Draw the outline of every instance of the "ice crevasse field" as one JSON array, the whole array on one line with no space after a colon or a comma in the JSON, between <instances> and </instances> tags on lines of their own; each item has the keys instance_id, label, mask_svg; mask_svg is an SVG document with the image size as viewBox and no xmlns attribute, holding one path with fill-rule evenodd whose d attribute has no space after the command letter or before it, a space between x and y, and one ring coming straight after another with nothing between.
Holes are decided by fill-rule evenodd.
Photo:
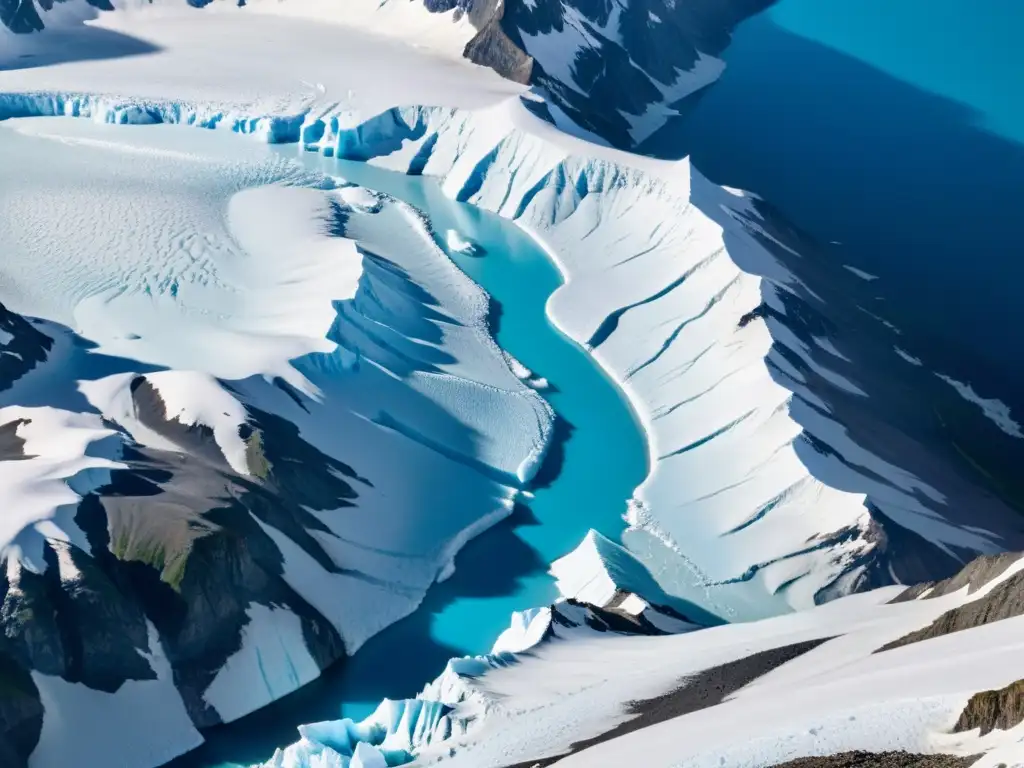
<instances>
[{"instance_id":1,"label":"ice crevasse field","mask_svg":"<svg viewBox=\"0 0 1024 768\"><path fill-rule=\"evenodd\" d=\"M405 0L57 3L0 3L0 765L18 766L493 766L653 766L900 765L1018 765L1020 598L1022 407L1014 333L1012 189L1024 183L1013 153L1021 116L972 82L1012 92L1023 68L999 31L1023 22L1015 6L996 3L956 27L967 41L987 40L1007 64L944 77L898 54L894 28L911 32L913 14L837 1L429 2ZM928 61L945 57L941 28L920 45ZM822 107L840 85L850 97L832 113ZM944 176L935 154L961 148ZM903 130L878 117L897 102ZM955 268L968 250L984 268Z\"/></svg>"}]
</instances>

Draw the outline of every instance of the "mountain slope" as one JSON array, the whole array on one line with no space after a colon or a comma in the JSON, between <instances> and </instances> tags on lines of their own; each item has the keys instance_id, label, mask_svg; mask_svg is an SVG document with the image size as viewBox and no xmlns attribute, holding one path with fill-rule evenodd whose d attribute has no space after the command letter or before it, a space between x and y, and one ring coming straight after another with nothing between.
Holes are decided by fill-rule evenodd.
<instances>
[{"instance_id":1,"label":"mountain slope","mask_svg":"<svg viewBox=\"0 0 1024 768\"><path fill-rule=\"evenodd\" d=\"M125 730L142 736L122 748L125 765L150 765L197 743L197 727L232 719L293 689L415 606L466 537L502 517L543 454L551 414L513 375L485 331L486 299L452 269L420 215L395 201L327 179L285 173L228 131L437 177L450 197L495 211L536 234L562 266L567 283L548 306L552 319L622 383L649 436L653 472L634 498L624 543L651 571L610 605L558 607L570 630L658 629L686 619L658 608L682 598L731 621L785 613L873 587L949 576L977 554L1024 547L1020 514L945 431L944 413L963 413L978 437L1013 449L1021 430L998 401L928 369L874 302L870 278L829 262L763 200L709 183L688 161L658 161L603 146L632 147L672 118L684 97L719 74L713 59L748 6L733 4L509 4L500 18L486 8L408 3L289 3L124 9L78 24L88 5L31 6L47 29L0 38L0 119L63 115L150 126L124 129L116 142L86 122L18 121L2 141L5 218L2 344L0 407L4 505L19 512L4 522L3 670L15 696L0 714L8 728L3 757L57 764L101 759ZM713 631L677 654L705 667L674 665L679 676L739 661L775 626L771 648L821 640L840 626L870 636L874 594L840 603L850 622L807 627L802 616ZM618 692L557 728L559 739L580 725L617 727L623 701L666 695L665 679L651 674L652 689ZM874 647L920 629L951 606L915 601ZM948 640L962 674L948 685L1005 686L987 666L972 670L967 648ZM380 715L441 734L442 707L415 704ZM535 86L528 92L464 61L413 50L408 41L480 60ZM786 729L805 720L773 720L778 691L752 703L754 719ZM828 741L829 748L919 748L890 730L874 744ZM988 627L985 648L1009 658L1017 642ZM893 671L857 648L856 669L884 677ZM617 657L587 642L589 676ZM711 659L701 644L730 633L737 645ZM159 122L221 129L185 139ZM523 760L537 758L536 745L512 728ZM534 639L549 633L531 617L516 630ZM43 151L61 174L36 174ZM879 658L911 659L910 645ZM636 657L623 648L617 662L631 669ZM624 620L622 604L650 612ZM716 715L747 712L727 700ZM735 758L757 763L756 745ZM814 647L794 662L821 657Z\"/></svg>"},{"instance_id":2,"label":"mountain slope","mask_svg":"<svg viewBox=\"0 0 1024 768\"><path fill-rule=\"evenodd\" d=\"M212 133L177 134L150 128L110 143L102 125L39 121L0 127L9 175L1 192L7 212L24 211L8 244L3 285L20 309L35 306L51 319L30 321L5 306L1 311L5 388L0 393L0 504L0 666L16 694L2 708L4 765L99 764L116 748L119 765L157 765L202 742L198 729L239 718L309 682L385 627L416 609L430 585L450 571L454 554L467 539L506 516L543 456L551 420L549 407L517 378L488 333L486 296L447 259L420 213L399 202L327 177L304 173L259 146ZM121 192L106 195L104 216L69 217L78 196L114 178ZM39 156L58 160L59 173L39 173ZM156 194L136 195L135 186L160 178ZM499 424L500 441L480 429ZM219 155L223 138L236 148ZM57 321L68 316L78 333Z\"/></svg>"}]
</instances>

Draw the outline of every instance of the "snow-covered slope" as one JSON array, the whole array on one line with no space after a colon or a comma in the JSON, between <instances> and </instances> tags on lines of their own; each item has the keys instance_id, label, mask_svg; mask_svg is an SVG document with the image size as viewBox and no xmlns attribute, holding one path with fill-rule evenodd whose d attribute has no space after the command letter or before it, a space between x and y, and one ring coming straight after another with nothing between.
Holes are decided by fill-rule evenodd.
<instances>
[{"instance_id":1,"label":"snow-covered slope","mask_svg":"<svg viewBox=\"0 0 1024 768\"><path fill-rule=\"evenodd\" d=\"M77 23L86 7L72 2L47 10L43 33L0 36L0 118L65 115L115 123L186 123L220 132L125 127L115 141L89 121L29 120L0 127L4 216L0 378L6 502L20 513L2 528L7 561L0 659L23 695L4 721L20 728L3 746L20 761L102 755L111 735L83 716L62 732L53 719L138 683L182 726L167 742L139 742L131 764L154 762L196 743L195 727L233 718L298 686L415 605L467 537L503 514L542 454L550 413L515 377L483 328L484 297L448 263L418 214L393 200L303 172L229 131L437 177L447 194L514 219L547 245L567 279L548 312L623 384L648 433L653 471L632 505L625 542L658 582L641 602L619 591L610 565L581 584L581 598L609 597L641 612L681 596L729 619L773 614L874 586L948 575L977 554L1024 547L1024 525L955 446L941 439L943 407L967 403L985 440L1018 441L1015 417L991 394L935 376L874 304L869 281L823 259L763 201L710 183L687 161L655 161L568 136L564 130L628 147L659 129L675 100L707 81L737 4L606 5L596 9L537 2L505 7L501 34L533 56L531 93L461 59L462 48L488 27L450 7L435 17L417 3L288 3L128 8ZM651 51L679 51L689 64L641 60L622 35L662 29L668 5L697 19L689 29L678 18ZM504 651L543 634L537 615L521 617ZM640 84L599 99L581 98L634 81ZM587 61L609 61L608 83ZM263 657L277 660L271 673L253 669ZM424 23L424 49L407 45ZM81 647L109 647L109 654L81 655Z\"/></svg>"},{"instance_id":2,"label":"snow-covered slope","mask_svg":"<svg viewBox=\"0 0 1024 768\"><path fill-rule=\"evenodd\" d=\"M303 19L229 15L230 8L202 20L201 31L229 18L238 49L205 47L203 71L219 73L200 83L187 75L198 45L186 32L191 11L158 10L157 16L110 13L81 34L114 27L147 36L162 53L136 58L130 68L108 59L0 73L0 115L77 114L110 121L183 122L255 132L272 141L300 141L309 148L439 176L450 195L495 210L537 233L559 260L569 281L550 306L552 317L623 381L648 430L655 470L637 497L628 545L645 556L669 592L698 600L726 617L761 615L866 586L946 574L977 553L1024 546L1020 517L978 484L980 476L946 439L933 409L957 391L896 352L897 332L873 310L869 283L814 256L814 244L802 240L757 199L710 185L687 161L657 161L606 149L568 136L535 116L491 74L466 64L406 51L410 77L382 80L345 67L330 67L336 32L319 48L315 28ZM293 65L326 74L314 93L296 87L276 63L264 76L246 31L304 40ZM460 106L458 110L412 106L378 111L389 100L415 99L416 95ZM366 50L390 57L393 50L376 41ZM89 92L89 82L101 82L103 93ZM995 439L1015 439L1001 430Z\"/></svg>"},{"instance_id":3,"label":"snow-covered slope","mask_svg":"<svg viewBox=\"0 0 1024 768\"><path fill-rule=\"evenodd\" d=\"M443 765L484 767L516 764L601 767L630 765L642 754L644 766L763 768L799 757L857 751L973 755L992 750L978 765L1020 765L1022 731L994 731L983 738L976 727L955 727L970 697L978 691L1002 688L1024 676L1020 660L1021 604L1020 561L1009 559L993 577L963 580L949 592L888 604L900 591L891 588L838 600L824 607L775 619L703 630L678 636L641 638L575 629L561 632L508 667L494 669L465 683L487 706L483 722L461 748L452 743L443 745L457 753ZM982 618L910 643L900 639L951 614ZM433 745L423 750L423 765L443 749ZM549 759L570 750L568 758Z\"/></svg>"},{"instance_id":4,"label":"snow-covered slope","mask_svg":"<svg viewBox=\"0 0 1024 768\"><path fill-rule=\"evenodd\" d=\"M197 728L235 719L296 689L416 607L468 538L504 517L543 456L551 418L548 406L516 377L486 329L487 297L448 260L420 213L390 198L301 170L260 145L219 133L152 128L107 129L90 121L17 120L0 127L6 173L0 182L5 248L2 282L5 376L0 396L2 597L0 659L21 695L3 705L5 765L101 764L115 746L121 766L156 765L200 743ZM102 211L89 205L101 189ZM102 728L91 714L110 713ZM45 318L27 321L12 310Z\"/></svg>"},{"instance_id":5,"label":"snow-covered slope","mask_svg":"<svg viewBox=\"0 0 1024 768\"><path fill-rule=\"evenodd\" d=\"M275 755L266 768L303 768L328 762L359 741L366 755L375 750L399 762L460 768L560 767L612 768L640 764L652 768L734 767L767 768L810 756L848 755L835 765L946 768L1024 765L1024 712L1019 705L1024 584L1019 554L977 559L954 578L904 591L894 587L842 598L825 606L768 620L704 629L637 622L624 610L568 601L514 617L508 634L518 642L499 642L490 656L457 660L414 701L384 702L372 718L359 725L346 721L304 727L301 741ZM595 557L592 537L560 567L574 569L581 578L604 565ZM626 580L638 578L636 561L619 572Z\"/></svg>"},{"instance_id":6,"label":"snow-covered slope","mask_svg":"<svg viewBox=\"0 0 1024 768\"><path fill-rule=\"evenodd\" d=\"M528 656L565 636L579 632L638 636L660 636L694 631L698 626L658 599L672 600L659 592L643 565L622 548L592 530L576 550L552 565L562 597L556 604L514 614L507 630L499 637L488 655L451 660L443 673L414 700L383 701L374 714L359 724L348 719L300 726L300 741L278 751L262 768L303 768L320 765L343 764L358 751L397 766L416 760L426 765L453 755L465 744L473 741L483 723L489 723L499 705L474 682L495 670L517 667L524 654ZM651 589L641 597L638 588ZM530 741L533 735L521 734Z\"/></svg>"}]
</instances>

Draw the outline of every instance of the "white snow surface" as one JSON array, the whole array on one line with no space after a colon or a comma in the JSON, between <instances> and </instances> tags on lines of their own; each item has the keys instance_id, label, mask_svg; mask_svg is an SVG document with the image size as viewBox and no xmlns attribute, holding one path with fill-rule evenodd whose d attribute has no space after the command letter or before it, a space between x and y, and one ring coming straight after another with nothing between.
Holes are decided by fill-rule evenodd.
<instances>
[{"instance_id":1,"label":"white snow surface","mask_svg":"<svg viewBox=\"0 0 1024 768\"><path fill-rule=\"evenodd\" d=\"M33 680L40 693L45 712L39 744L28 760L29 768L50 768L54 766L97 766L110 764L112 745L116 745L118 765L157 766L175 757L185 749L202 744L202 738L191 721L173 681L171 666L166 657L155 629L149 624L150 650L146 657L157 678L143 681L128 680L114 694L95 690L80 683L69 683L61 678L33 672Z\"/></svg>"},{"instance_id":2,"label":"white snow surface","mask_svg":"<svg viewBox=\"0 0 1024 768\"><path fill-rule=\"evenodd\" d=\"M332 301L353 297L362 268L352 241L328 236L321 221L330 201L321 191L294 185L318 183L284 161L271 158L260 146L212 133L207 136L172 130L125 128L114 136L108 127L85 121L27 120L4 124L0 160L6 169L0 190L7 215L0 225L0 235L9 246L5 262L3 299L10 310L62 322L98 344L103 353L234 380L257 374L279 376L305 392L309 384L288 362L310 352L330 352L334 346L324 339L335 317ZM103 217L97 218L92 203L102 189ZM40 172L44 162L60 170Z\"/></svg>"},{"instance_id":3,"label":"white snow surface","mask_svg":"<svg viewBox=\"0 0 1024 768\"><path fill-rule=\"evenodd\" d=\"M978 765L996 765L995 756L1021 758L1020 735L1012 731L980 739L977 732L949 734L967 699L976 691L1002 687L1024 676L1021 654L1023 618L1015 618L878 653L881 646L927 624L949 609L980 598L1019 569L1014 566L986 588L968 595L966 588L945 597L887 605L900 590L893 588L842 598L822 607L776 618L660 637L627 636L556 627L555 639L534 646L511 662L466 667L455 696L453 719L471 718L467 733L420 749L419 762L462 768L490 768L563 754L573 743L596 736L631 718L626 705L675 691L697 672L772 649L817 638L834 638L754 680L721 703L604 742L558 761L559 767L614 768L633 764L641 754L645 768L718 767L759 768L798 757L852 750L971 754L995 750ZM441 679L422 695L437 694Z\"/></svg>"},{"instance_id":4,"label":"white snow surface","mask_svg":"<svg viewBox=\"0 0 1024 768\"><path fill-rule=\"evenodd\" d=\"M944 374L936 373L935 375L955 389L960 396L979 407L985 416L1007 435L1017 438L1024 438L1024 434L1019 423L1012 416L1009 407L997 398L985 398L978 394L970 384L958 381Z\"/></svg>"},{"instance_id":5,"label":"white snow surface","mask_svg":"<svg viewBox=\"0 0 1024 768\"><path fill-rule=\"evenodd\" d=\"M89 546L85 536L74 521L77 505L83 495L109 482L110 470L123 466L117 460L120 456L122 442L116 432L104 426L99 416L72 412L52 407L35 407L7 406L0 409L0 425L13 426L16 436L25 442L21 449L26 458L0 462L0 552L36 572L44 572L43 545L46 538L66 542L88 552Z\"/></svg>"},{"instance_id":6,"label":"white snow surface","mask_svg":"<svg viewBox=\"0 0 1024 768\"><path fill-rule=\"evenodd\" d=\"M180 122L211 121L269 137L307 111L335 111L352 107L376 112L401 103L447 104L470 108L487 105L524 89L461 58L462 49L474 32L466 20L453 24L451 14L431 14L420 4L402 0L303 0L293 1L257 0L239 9L232 0L217 0L199 11L175 0L117 2L118 12L101 14L80 2L62 4L44 18L51 25L56 14L73 17L41 34L6 36L0 46L0 92L89 94L100 98L105 107L119 110L119 120L153 122L145 114L146 104L175 102Z\"/></svg>"},{"instance_id":7,"label":"white snow surface","mask_svg":"<svg viewBox=\"0 0 1024 768\"><path fill-rule=\"evenodd\" d=\"M246 613L250 622L242 629L242 647L225 662L204 694L205 701L217 711L223 721L228 722L270 703L315 679L321 671L306 648L300 618L290 611L251 603Z\"/></svg>"},{"instance_id":8,"label":"white snow surface","mask_svg":"<svg viewBox=\"0 0 1024 768\"><path fill-rule=\"evenodd\" d=\"M983 552L997 551L999 536L984 531L966 532L943 519L941 494L918 494L923 482L856 445L777 347L784 346L831 386L857 396L865 394L855 383L812 356L809 348L777 320L757 318L740 326L739 320L763 301L775 306L781 293L808 290L762 244L767 235L748 196L710 184L685 161L669 162L637 157L575 139L534 117L514 100L479 111L397 108L347 128L352 118L310 116L302 130L304 146L343 156L355 146L375 164L406 171L418 148L430 144L424 172L440 177L445 193L513 219L547 246L567 281L547 305L552 320L576 340L591 347L596 359L623 384L647 431L654 468L631 509L626 544L648 563L668 593L692 599L727 618L750 618L813 604L816 593L848 574L856 561L873 553L866 494L897 522L942 547L954 544ZM806 450L805 432L837 451L833 457ZM849 532L828 539L822 532ZM399 150L393 139L408 136Z\"/></svg>"},{"instance_id":9,"label":"white snow surface","mask_svg":"<svg viewBox=\"0 0 1024 768\"><path fill-rule=\"evenodd\" d=\"M12 310L48 321L42 325L56 340L50 360L0 395L2 423L25 420L13 428L31 459L0 463L6 515L0 539L13 567L41 568L44 539L89 547L72 520L81 494L107 483L124 441L178 453L183 449L141 421L130 386L141 374L162 398L168 420L208 426L232 470L249 474L240 428L252 407L283 417L311 447L349 464L375 485L359 488L358 510L310 509L327 529L311 533L338 568L330 572L280 531L264 527L284 555L284 579L335 625L351 653L372 635L416 609L430 585L450 570L459 547L510 513L515 496L543 459L552 411L534 391L516 378L486 329L487 296L444 255L420 213L392 199L308 172L259 145L221 132L164 127L111 126L83 120L12 120L0 126L0 151L18 172L0 177L0 198L10 215L0 224L8 248L0 284L0 300ZM252 604L241 646L204 695L225 721L237 718L297 688L318 674L295 615L277 607ZM155 761L144 750L124 752L125 767L154 765L197 744L195 730L177 728L168 711L168 731ZM41 754L62 754L74 748L74 731L44 727ZM58 718L77 707L64 696L43 717ZM95 743L114 743L110 730L96 730ZM271 381L277 377L299 391L292 396ZM92 348L74 338L74 331L95 343ZM332 230L344 220L345 238Z\"/></svg>"},{"instance_id":10,"label":"white snow surface","mask_svg":"<svg viewBox=\"0 0 1024 768\"><path fill-rule=\"evenodd\" d=\"M467 239L455 229L449 229L446 235L446 243L450 251L471 254L476 250L476 246L471 241Z\"/></svg>"},{"instance_id":11,"label":"white snow surface","mask_svg":"<svg viewBox=\"0 0 1024 768\"><path fill-rule=\"evenodd\" d=\"M559 766L594 768L632 766L642 754L644 768L762 768L795 758L855 750L984 755L977 765L994 768L1001 759L1014 766L1024 755L1022 727L981 737L977 732L950 732L971 694L1004 686L1024 676L1021 654L1024 618L1017 617L880 652L881 647L933 622L946 611L981 599L1024 568L1022 559L985 585L933 598L890 603L901 591L896 586L842 598L823 606L770 619L660 636L640 636L593 631L580 620L574 628L551 622L553 607L517 613L489 656L457 659L413 701L385 702L372 717L357 725L345 720L302 727L303 740L276 755L267 768L304 768L331 751L327 745L359 740L382 748L397 744L416 756L416 765L442 765L448 768L494 768L567 754L572 744L598 737L629 719L635 703L663 696L693 683L700 672L760 653L814 640L823 642L781 665L776 664L721 701L570 754L555 763ZM591 560L595 542L583 542L576 564ZM559 611L584 618L586 607L561 605ZM443 704L452 710L439 720L436 709ZM627 582L614 581L620 591Z\"/></svg>"}]
</instances>

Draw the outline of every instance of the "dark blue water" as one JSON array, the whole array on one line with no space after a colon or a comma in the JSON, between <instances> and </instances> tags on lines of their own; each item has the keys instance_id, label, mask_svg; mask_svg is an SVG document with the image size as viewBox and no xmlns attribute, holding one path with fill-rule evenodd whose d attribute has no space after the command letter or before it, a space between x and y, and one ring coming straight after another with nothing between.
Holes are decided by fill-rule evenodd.
<instances>
[{"instance_id":1,"label":"dark blue water","mask_svg":"<svg viewBox=\"0 0 1024 768\"><path fill-rule=\"evenodd\" d=\"M1024 195L1024 50L1024 2L1006 0L784 0L741 25L724 57L729 65L722 79L703 93L686 116L653 138L646 150L668 156L690 153L696 166L714 181L754 191L771 202L790 220L826 245L826 256L881 277L874 283L888 319L905 332L900 342L924 360L926 367L972 383L981 394L1005 401L1017 417L1024 416L1024 356L1018 354L1024 321L1024 248L1021 244L1021 200ZM994 446L978 445L971 451L989 470L1012 481L1019 473L1019 458L1001 440Z\"/></svg>"},{"instance_id":2,"label":"dark blue water","mask_svg":"<svg viewBox=\"0 0 1024 768\"><path fill-rule=\"evenodd\" d=\"M551 259L518 227L496 216L446 199L432 180L385 172L362 164L321 158L290 147L282 149L313 167L407 201L427 213L441 238L452 227L484 248L483 257L451 253L460 267L493 297L492 328L500 345L553 386L543 393L558 413L555 442L533 486L535 497L517 509L511 518L471 542L456 558L456 572L450 579L432 588L420 610L372 639L352 657L297 693L238 722L209 733L205 747L171 764L175 768L223 768L267 760L276 748L297 740L297 725L345 716L359 719L370 714L382 698L412 697L441 672L450 657L487 653L515 611L550 603L557 595L547 571L550 562L574 549L591 527L616 540L622 533L627 501L648 472L647 450L642 430L619 389L579 346L548 323L545 304L562 279Z\"/></svg>"},{"instance_id":3,"label":"dark blue water","mask_svg":"<svg viewBox=\"0 0 1024 768\"><path fill-rule=\"evenodd\" d=\"M1020 195L1024 186L1024 58L1018 35L1024 30L1024 5L1014 0L897 0L786 0L740 27L726 56L728 68L722 80L707 91L688 120L686 145L698 166L712 179L756 191L781 208L792 220L825 242L838 241L836 257L886 279L880 283L923 329L973 348L1003 372L1024 373L1024 359L1008 359L1002 342L1024 313L1018 294L1024 273L1019 224Z\"/></svg>"}]
</instances>

